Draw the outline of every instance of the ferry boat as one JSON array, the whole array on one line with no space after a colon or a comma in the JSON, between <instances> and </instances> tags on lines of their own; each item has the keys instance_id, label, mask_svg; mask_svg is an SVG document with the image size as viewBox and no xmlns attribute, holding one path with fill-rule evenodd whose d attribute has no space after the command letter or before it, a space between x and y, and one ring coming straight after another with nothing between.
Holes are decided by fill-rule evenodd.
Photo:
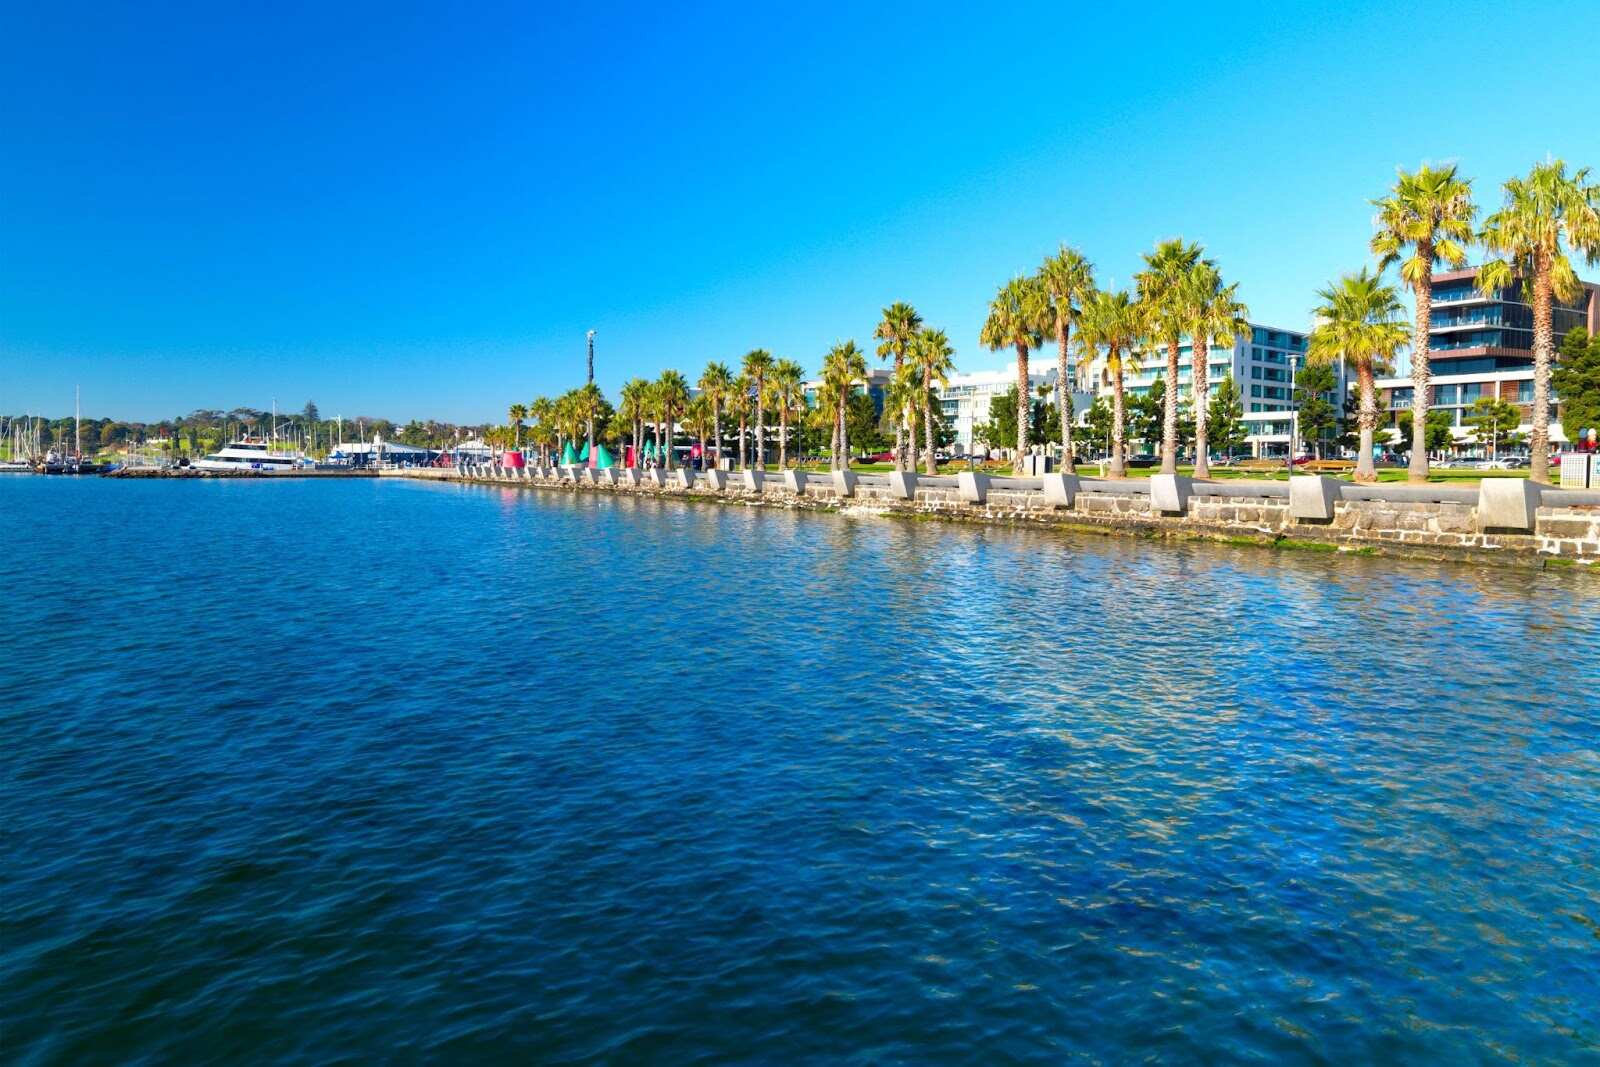
<instances>
[{"instance_id":1,"label":"ferry boat","mask_svg":"<svg viewBox=\"0 0 1600 1067\"><path fill-rule=\"evenodd\" d=\"M205 471L255 471L270 473L297 470L310 462L300 453L272 452L264 440L246 437L230 443L223 448L191 463L192 468Z\"/></svg>"}]
</instances>

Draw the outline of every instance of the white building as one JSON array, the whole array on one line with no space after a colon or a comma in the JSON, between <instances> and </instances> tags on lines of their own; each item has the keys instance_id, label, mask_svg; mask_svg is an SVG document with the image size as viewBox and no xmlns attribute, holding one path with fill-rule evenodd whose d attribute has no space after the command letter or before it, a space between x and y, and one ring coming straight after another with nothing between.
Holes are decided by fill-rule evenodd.
<instances>
[{"instance_id":1,"label":"white building","mask_svg":"<svg viewBox=\"0 0 1600 1067\"><path fill-rule=\"evenodd\" d=\"M1003 396L1017 384L1017 365L1014 361L1003 369L952 374L946 386L936 387L943 416L956 437L952 449L959 453L971 453L975 446L982 448L985 443L974 440L974 428L989 421L992 400L998 396ZM1053 358L1030 363L1029 374L1030 389L1036 392L1040 386L1047 387L1050 393L1048 402L1054 406L1057 369ZM1073 393L1074 425L1080 423L1094 396L1089 393Z\"/></svg>"},{"instance_id":2,"label":"white building","mask_svg":"<svg viewBox=\"0 0 1600 1067\"><path fill-rule=\"evenodd\" d=\"M1207 383L1212 395L1230 374L1239 389L1244 421L1248 428L1246 445L1254 457L1286 455L1294 428L1293 374L1304 365L1308 334L1252 323L1249 334L1237 337L1232 348L1209 348ZM1124 387L1127 398L1146 395L1165 374L1166 349L1146 348L1124 363ZM1181 344L1178 383L1181 397L1189 397L1193 379L1192 350L1187 339ZM1109 398L1114 390L1102 355L1090 367L1097 395ZM1336 389L1327 399L1341 408L1350 380L1342 361L1334 366Z\"/></svg>"}]
</instances>

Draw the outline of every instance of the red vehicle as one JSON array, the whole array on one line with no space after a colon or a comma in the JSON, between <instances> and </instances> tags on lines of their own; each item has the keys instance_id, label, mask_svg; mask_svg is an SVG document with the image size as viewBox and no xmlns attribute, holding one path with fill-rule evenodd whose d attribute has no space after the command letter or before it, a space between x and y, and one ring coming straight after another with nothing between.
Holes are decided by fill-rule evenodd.
<instances>
[{"instance_id":1,"label":"red vehicle","mask_svg":"<svg viewBox=\"0 0 1600 1067\"><path fill-rule=\"evenodd\" d=\"M891 451L885 451L861 457L864 462L877 463L893 463L895 454Z\"/></svg>"}]
</instances>

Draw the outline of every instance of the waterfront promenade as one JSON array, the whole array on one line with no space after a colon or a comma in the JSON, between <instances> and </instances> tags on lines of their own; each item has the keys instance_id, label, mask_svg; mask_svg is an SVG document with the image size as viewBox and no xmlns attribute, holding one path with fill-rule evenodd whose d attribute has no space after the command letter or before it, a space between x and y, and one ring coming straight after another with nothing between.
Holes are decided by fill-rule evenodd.
<instances>
[{"instance_id":1,"label":"waterfront promenade","mask_svg":"<svg viewBox=\"0 0 1600 1067\"><path fill-rule=\"evenodd\" d=\"M632 493L809 509L875 509L891 514L991 523L1057 525L1178 537L1203 537L1432 558L1484 556L1530 565L1600 563L1600 491L1556 489L1519 478L1485 478L1477 485L1358 485L1327 477L1297 476L1286 482L1214 481L1159 475L1146 479L1098 479L1062 474L1003 478L974 471L935 476L904 472L709 471L580 467L514 468L487 466L386 471L393 475L426 480L464 481L548 490Z\"/></svg>"}]
</instances>

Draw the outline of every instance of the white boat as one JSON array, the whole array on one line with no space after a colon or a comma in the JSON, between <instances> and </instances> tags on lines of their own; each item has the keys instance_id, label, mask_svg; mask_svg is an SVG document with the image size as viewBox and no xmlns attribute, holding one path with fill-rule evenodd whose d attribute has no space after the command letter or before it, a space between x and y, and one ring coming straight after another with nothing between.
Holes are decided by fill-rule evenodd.
<instances>
[{"instance_id":1,"label":"white boat","mask_svg":"<svg viewBox=\"0 0 1600 1067\"><path fill-rule=\"evenodd\" d=\"M257 471L265 473L273 473L296 470L310 464L309 460L300 453L270 451L266 441L253 438L243 438L229 444L220 450L195 461L191 464L194 469L206 471Z\"/></svg>"}]
</instances>

